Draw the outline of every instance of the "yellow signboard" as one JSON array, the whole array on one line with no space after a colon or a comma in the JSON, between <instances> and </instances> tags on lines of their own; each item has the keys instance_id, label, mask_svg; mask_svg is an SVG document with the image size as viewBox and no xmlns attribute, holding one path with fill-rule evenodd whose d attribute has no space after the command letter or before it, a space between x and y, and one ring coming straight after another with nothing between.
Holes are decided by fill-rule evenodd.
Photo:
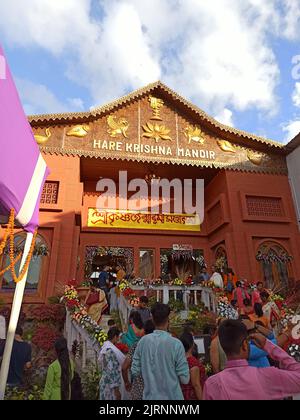
<instances>
[{"instance_id":1,"label":"yellow signboard","mask_svg":"<svg viewBox=\"0 0 300 420\"><path fill-rule=\"evenodd\" d=\"M198 215L176 214L155 214L144 212L113 210L106 210L100 211L90 207L88 214L88 227L99 228L137 229L168 230L200 232L200 221Z\"/></svg>"}]
</instances>

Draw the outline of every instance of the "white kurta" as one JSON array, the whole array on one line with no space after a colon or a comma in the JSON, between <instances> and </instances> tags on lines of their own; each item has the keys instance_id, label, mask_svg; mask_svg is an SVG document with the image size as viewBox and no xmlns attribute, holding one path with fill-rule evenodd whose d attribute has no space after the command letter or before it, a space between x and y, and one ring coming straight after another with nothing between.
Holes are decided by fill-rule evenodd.
<instances>
[{"instance_id":1,"label":"white kurta","mask_svg":"<svg viewBox=\"0 0 300 420\"><path fill-rule=\"evenodd\" d=\"M222 276L217 272L215 272L212 276L210 280L211 281L213 282L216 288L220 288L220 289L224 288L224 284Z\"/></svg>"}]
</instances>

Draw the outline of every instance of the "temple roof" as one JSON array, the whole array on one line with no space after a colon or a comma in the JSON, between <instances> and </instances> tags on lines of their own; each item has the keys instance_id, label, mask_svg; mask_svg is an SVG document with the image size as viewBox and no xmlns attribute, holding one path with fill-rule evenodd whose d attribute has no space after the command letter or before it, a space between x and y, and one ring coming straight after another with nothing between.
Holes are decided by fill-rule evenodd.
<instances>
[{"instance_id":1,"label":"temple roof","mask_svg":"<svg viewBox=\"0 0 300 420\"><path fill-rule=\"evenodd\" d=\"M94 120L106 114L143 97L150 94L158 93L174 103L177 107L186 113L191 114L192 117L199 119L210 129L227 138L241 144L242 146L251 147L265 151L270 151L270 149L281 154L285 154L288 152L287 148L284 144L237 129L222 124L207 114L195 105L191 103L161 82L159 81L135 91L112 102L94 109L88 112L70 113L50 114L29 116L29 121L33 127L40 126L44 126L48 124L66 124L82 122Z\"/></svg>"}]
</instances>

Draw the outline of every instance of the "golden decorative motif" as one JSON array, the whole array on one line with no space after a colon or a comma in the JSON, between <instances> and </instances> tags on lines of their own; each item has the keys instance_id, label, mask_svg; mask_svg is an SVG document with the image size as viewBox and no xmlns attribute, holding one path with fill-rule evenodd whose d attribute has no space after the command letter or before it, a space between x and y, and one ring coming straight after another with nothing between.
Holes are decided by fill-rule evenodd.
<instances>
[{"instance_id":1,"label":"golden decorative motif","mask_svg":"<svg viewBox=\"0 0 300 420\"><path fill-rule=\"evenodd\" d=\"M124 118L120 118L117 121L115 116L110 116L107 118L107 122L110 128L108 129L108 133L112 138L116 138L118 135L122 135L126 138L128 138L127 133L127 131L129 127L129 122Z\"/></svg>"},{"instance_id":2,"label":"golden decorative motif","mask_svg":"<svg viewBox=\"0 0 300 420\"><path fill-rule=\"evenodd\" d=\"M65 113L29 116L29 122L34 124L43 122L64 121L69 120L73 121L75 119L82 118L97 117L101 116L105 113L112 112L124 105L128 105L128 102L137 100L152 93L154 89L159 89L171 96L173 100L178 102L194 112L202 119L203 119L224 132L231 133L272 147L284 150L286 146L282 143L252 134L247 132L223 125L207 114L195 105L191 103L161 82L157 81L120 98L117 100L96 108L92 111L75 113Z\"/></svg>"},{"instance_id":3,"label":"golden decorative motif","mask_svg":"<svg viewBox=\"0 0 300 420\"><path fill-rule=\"evenodd\" d=\"M227 153L236 153L236 149L235 148L230 142L224 140L218 140L217 143L221 150Z\"/></svg>"},{"instance_id":4,"label":"golden decorative motif","mask_svg":"<svg viewBox=\"0 0 300 420\"><path fill-rule=\"evenodd\" d=\"M258 152L250 151L250 149L247 153L247 156L249 160L250 161L255 165L260 166L262 163L264 155Z\"/></svg>"},{"instance_id":5,"label":"golden decorative motif","mask_svg":"<svg viewBox=\"0 0 300 420\"><path fill-rule=\"evenodd\" d=\"M40 135L34 135L35 139L37 143L37 144L42 145L44 145L50 138L52 134L51 133L49 128L48 128L45 130L46 136Z\"/></svg>"},{"instance_id":6,"label":"golden decorative motif","mask_svg":"<svg viewBox=\"0 0 300 420\"><path fill-rule=\"evenodd\" d=\"M156 124L151 124L149 121L147 124L143 126L143 130L146 132L141 136L148 138L153 139L157 142L160 140L167 140L172 141L172 138L168 134L172 131L171 130L162 125Z\"/></svg>"},{"instance_id":7,"label":"golden decorative motif","mask_svg":"<svg viewBox=\"0 0 300 420\"><path fill-rule=\"evenodd\" d=\"M192 144L190 143L193 142L199 143L202 145L204 144L205 140L203 133L200 128L192 126L187 126L189 127L185 128L184 133L185 136L188 140L188 144Z\"/></svg>"},{"instance_id":8,"label":"golden decorative motif","mask_svg":"<svg viewBox=\"0 0 300 420\"><path fill-rule=\"evenodd\" d=\"M86 125L77 125L73 127L66 135L72 137L84 138L89 132L90 131L90 127Z\"/></svg>"},{"instance_id":9,"label":"golden decorative motif","mask_svg":"<svg viewBox=\"0 0 300 420\"><path fill-rule=\"evenodd\" d=\"M162 121L162 119L160 116L160 110L164 105L164 101L158 98L151 96L149 98L150 105L153 111L153 117L150 119L153 120Z\"/></svg>"}]
</instances>

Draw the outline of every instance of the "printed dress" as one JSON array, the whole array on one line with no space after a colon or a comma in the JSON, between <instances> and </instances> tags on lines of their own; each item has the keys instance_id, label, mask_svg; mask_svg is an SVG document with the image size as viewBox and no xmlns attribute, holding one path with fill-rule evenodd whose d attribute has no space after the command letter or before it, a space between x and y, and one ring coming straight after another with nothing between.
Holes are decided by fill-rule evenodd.
<instances>
[{"instance_id":1,"label":"printed dress","mask_svg":"<svg viewBox=\"0 0 300 420\"><path fill-rule=\"evenodd\" d=\"M132 389L130 394L131 400L143 400L144 383L142 375L138 375L132 379ZM132 364L134 354L137 347L138 343L135 343L131 349L130 349L128 354L127 356L130 360Z\"/></svg>"},{"instance_id":2,"label":"printed dress","mask_svg":"<svg viewBox=\"0 0 300 420\"><path fill-rule=\"evenodd\" d=\"M102 361L101 365L102 375L100 382L100 400L104 401L115 400L115 396L114 389L117 388L121 389L121 381L120 366L116 356L112 350L108 349L104 355Z\"/></svg>"}]
</instances>

